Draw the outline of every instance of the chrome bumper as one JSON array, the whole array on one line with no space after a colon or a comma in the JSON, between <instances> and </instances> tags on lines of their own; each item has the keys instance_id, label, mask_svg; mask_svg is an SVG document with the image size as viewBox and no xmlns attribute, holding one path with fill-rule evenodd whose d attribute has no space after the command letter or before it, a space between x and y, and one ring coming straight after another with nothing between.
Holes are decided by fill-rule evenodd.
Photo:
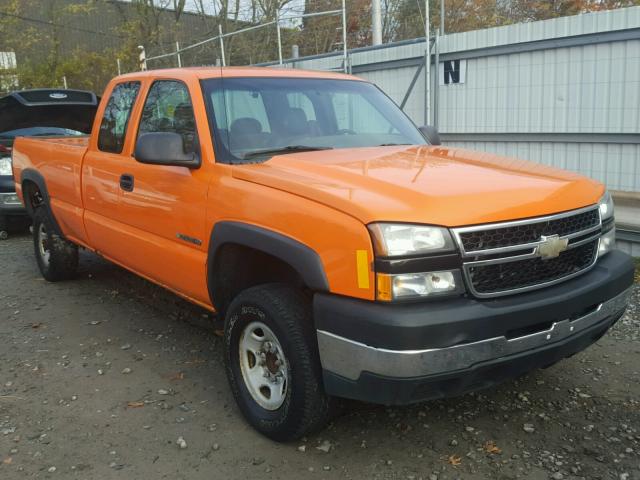
<instances>
[{"instance_id":1,"label":"chrome bumper","mask_svg":"<svg viewBox=\"0 0 640 480\"><path fill-rule=\"evenodd\" d=\"M567 319L553 323L549 329L516 338L496 337L476 342L435 349L419 350L391 350L376 348L321 330L317 331L319 350L322 366L326 370L351 380L357 380L363 371L390 377L405 378L427 376L463 370L480 363L550 345L577 335L613 315L622 312L630 301L631 287L617 296L598 305L594 310L574 320Z\"/></svg>"},{"instance_id":2,"label":"chrome bumper","mask_svg":"<svg viewBox=\"0 0 640 480\"><path fill-rule=\"evenodd\" d=\"M0 193L0 213L19 213L26 212L24 206L20 200L15 193Z\"/></svg>"}]
</instances>

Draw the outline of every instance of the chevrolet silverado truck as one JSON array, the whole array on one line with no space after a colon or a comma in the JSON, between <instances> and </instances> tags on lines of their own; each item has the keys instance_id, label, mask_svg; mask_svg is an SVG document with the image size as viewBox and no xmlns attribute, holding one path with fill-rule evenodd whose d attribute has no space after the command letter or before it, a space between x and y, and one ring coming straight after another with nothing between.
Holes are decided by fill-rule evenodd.
<instances>
[{"instance_id":1,"label":"chevrolet silverado truck","mask_svg":"<svg viewBox=\"0 0 640 480\"><path fill-rule=\"evenodd\" d=\"M98 102L96 96L93 92L65 89L37 89L13 92L0 98L0 241L8 238L9 219L21 218L28 219L27 213L15 191L11 162L11 150L16 137L23 136L78 136L88 134L91 130Z\"/></svg>"},{"instance_id":2,"label":"chevrolet silverado truck","mask_svg":"<svg viewBox=\"0 0 640 480\"><path fill-rule=\"evenodd\" d=\"M614 206L604 186L594 180L534 163L440 145L434 128L418 127L375 85L351 76L324 72L231 67L163 70L122 75L111 81L102 99L90 138L17 138L13 151L15 188L34 220L34 247L38 266L46 281L72 279L78 264L78 247L85 248L213 312L224 321L225 370L240 411L257 430L277 441L289 441L325 425L340 397L396 406L457 395L491 386L574 355L598 340L624 314L634 276L631 257L615 249Z\"/></svg>"}]
</instances>

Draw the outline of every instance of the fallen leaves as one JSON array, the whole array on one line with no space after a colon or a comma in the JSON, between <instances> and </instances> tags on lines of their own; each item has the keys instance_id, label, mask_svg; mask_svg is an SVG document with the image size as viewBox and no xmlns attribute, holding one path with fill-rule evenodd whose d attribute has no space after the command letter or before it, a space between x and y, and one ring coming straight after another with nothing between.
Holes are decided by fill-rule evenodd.
<instances>
[{"instance_id":1,"label":"fallen leaves","mask_svg":"<svg viewBox=\"0 0 640 480\"><path fill-rule=\"evenodd\" d=\"M493 440L488 440L484 445L484 451L490 454L501 454L502 450L497 446Z\"/></svg>"},{"instance_id":2,"label":"fallen leaves","mask_svg":"<svg viewBox=\"0 0 640 480\"><path fill-rule=\"evenodd\" d=\"M4 459L3 460L2 464L8 465L12 464L12 457L8 457Z\"/></svg>"},{"instance_id":3,"label":"fallen leaves","mask_svg":"<svg viewBox=\"0 0 640 480\"><path fill-rule=\"evenodd\" d=\"M128 402L127 407L130 408L140 408L144 406L144 402L136 401L132 402Z\"/></svg>"},{"instance_id":4,"label":"fallen leaves","mask_svg":"<svg viewBox=\"0 0 640 480\"><path fill-rule=\"evenodd\" d=\"M461 465L462 461L462 458L459 456L454 454L448 457L448 463L453 466L457 466Z\"/></svg>"},{"instance_id":5,"label":"fallen leaves","mask_svg":"<svg viewBox=\"0 0 640 480\"><path fill-rule=\"evenodd\" d=\"M206 360L202 359L197 359L198 358L189 361L185 361L184 364L187 365L194 365L205 364L206 362Z\"/></svg>"}]
</instances>

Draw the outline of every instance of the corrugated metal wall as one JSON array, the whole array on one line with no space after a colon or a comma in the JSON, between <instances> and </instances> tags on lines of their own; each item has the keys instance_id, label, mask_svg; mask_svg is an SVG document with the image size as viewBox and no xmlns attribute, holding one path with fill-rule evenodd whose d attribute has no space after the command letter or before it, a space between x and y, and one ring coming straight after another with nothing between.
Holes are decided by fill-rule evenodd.
<instances>
[{"instance_id":1,"label":"corrugated metal wall","mask_svg":"<svg viewBox=\"0 0 640 480\"><path fill-rule=\"evenodd\" d=\"M439 40L440 60L466 59L466 79L464 83L437 87L437 124L446 144L518 157L579 172L602 181L613 190L640 192L640 6L543 21L448 35ZM403 110L418 124L425 124L425 69L415 78L419 65L424 64L425 44L423 40L355 50L349 54L349 63L353 73L374 82L400 105L413 81L414 85ZM300 59L291 67L315 69L342 69L342 57L336 54ZM434 67L432 63L432 95L436 87Z\"/></svg>"},{"instance_id":2,"label":"corrugated metal wall","mask_svg":"<svg viewBox=\"0 0 640 480\"><path fill-rule=\"evenodd\" d=\"M450 145L464 148L484 151L531 160L540 163L582 173L602 182L611 189L632 192L640 192L640 145L633 144L600 143L548 142L539 141L535 142L449 142Z\"/></svg>"}]
</instances>

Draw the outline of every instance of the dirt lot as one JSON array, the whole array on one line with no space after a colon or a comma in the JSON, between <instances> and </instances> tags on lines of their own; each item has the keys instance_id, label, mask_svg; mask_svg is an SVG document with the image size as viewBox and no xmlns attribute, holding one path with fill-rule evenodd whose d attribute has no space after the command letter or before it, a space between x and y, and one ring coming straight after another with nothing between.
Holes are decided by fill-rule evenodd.
<instances>
[{"instance_id":1,"label":"dirt lot","mask_svg":"<svg viewBox=\"0 0 640 480\"><path fill-rule=\"evenodd\" d=\"M275 478L494 479L640 479L640 285L636 286L633 306L611 332L586 352L488 392L403 408L356 405L319 435L291 444L275 444L260 436L244 423L228 390L222 364L221 341L214 333L206 312L90 254L83 254L80 278L70 283L50 284L42 280L34 262L30 237L23 232L0 244L0 478L157 479ZM186 449L177 445L179 436L186 442Z\"/></svg>"}]
</instances>

